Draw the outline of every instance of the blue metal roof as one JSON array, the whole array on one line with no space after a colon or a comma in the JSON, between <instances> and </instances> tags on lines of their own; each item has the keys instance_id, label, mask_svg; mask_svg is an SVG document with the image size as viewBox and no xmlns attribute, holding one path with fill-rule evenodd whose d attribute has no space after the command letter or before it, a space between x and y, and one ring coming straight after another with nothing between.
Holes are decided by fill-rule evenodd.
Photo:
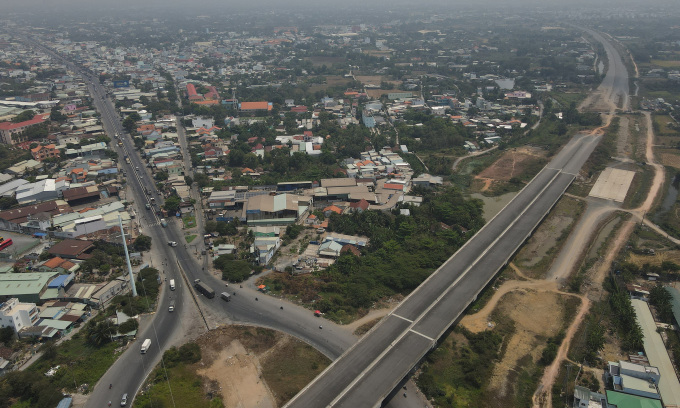
<instances>
[{"instance_id":1,"label":"blue metal roof","mask_svg":"<svg viewBox=\"0 0 680 408\"><path fill-rule=\"evenodd\" d=\"M60 275L54 279L48 284L48 288L58 288L64 285L64 282L68 279L70 275Z\"/></svg>"}]
</instances>

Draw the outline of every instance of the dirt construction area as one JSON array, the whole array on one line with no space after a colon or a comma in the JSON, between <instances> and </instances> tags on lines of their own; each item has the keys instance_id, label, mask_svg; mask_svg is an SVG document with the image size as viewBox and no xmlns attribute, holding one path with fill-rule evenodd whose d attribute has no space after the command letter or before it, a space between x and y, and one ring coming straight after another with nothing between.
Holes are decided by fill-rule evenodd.
<instances>
[{"instance_id":1,"label":"dirt construction area","mask_svg":"<svg viewBox=\"0 0 680 408\"><path fill-rule=\"evenodd\" d=\"M475 178L484 182L484 186L481 191L485 191L489 189L494 182L503 182L511 180L512 178L521 176L529 166L537 161L545 159L546 155L543 149L527 146L512 149L506 152L497 160L491 165L478 174Z\"/></svg>"},{"instance_id":2,"label":"dirt construction area","mask_svg":"<svg viewBox=\"0 0 680 408\"><path fill-rule=\"evenodd\" d=\"M526 359L530 358L534 363L539 360L542 352L546 345L546 339L557 334L564 326L563 316L566 310L579 300L571 296L555 292L555 287L552 282L540 281L507 281L494 296L491 301L477 314L465 316L460 323L471 332L479 332L483 330L493 330L496 324L489 319L491 315L509 318L514 322L515 330L500 361L495 365L489 386L501 398L510 393L515 394L512 388L514 373L518 367L526 365Z\"/></svg>"},{"instance_id":3,"label":"dirt construction area","mask_svg":"<svg viewBox=\"0 0 680 408\"><path fill-rule=\"evenodd\" d=\"M202 354L196 373L203 378L203 389L208 394L220 394L225 407L252 408L273 408L281 406L301 389L329 364L328 359L303 342L281 333L266 329L249 327L236 326L216 329L200 337L196 342L200 345Z\"/></svg>"}]
</instances>

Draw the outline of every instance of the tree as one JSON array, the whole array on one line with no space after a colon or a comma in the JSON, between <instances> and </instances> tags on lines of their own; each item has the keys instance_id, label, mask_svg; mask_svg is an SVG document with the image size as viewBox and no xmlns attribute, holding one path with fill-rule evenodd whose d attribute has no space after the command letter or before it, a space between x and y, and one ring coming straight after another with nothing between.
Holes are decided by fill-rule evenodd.
<instances>
[{"instance_id":1,"label":"tree","mask_svg":"<svg viewBox=\"0 0 680 408\"><path fill-rule=\"evenodd\" d=\"M15 332L13 328L9 326L5 327L0 329L0 342L4 343L5 346L9 346L12 343L16 336L15 337Z\"/></svg>"},{"instance_id":2,"label":"tree","mask_svg":"<svg viewBox=\"0 0 680 408\"><path fill-rule=\"evenodd\" d=\"M138 327L138 323L136 319L131 318L126 321L118 326L118 333L123 334L125 334L133 331L137 329Z\"/></svg>"},{"instance_id":3,"label":"tree","mask_svg":"<svg viewBox=\"0 0 680 408\"><path fill-rule=\"evenodd\" d=\"M13 197L1 197L0 200L0 210L6 210L18 204L18 201Z\"/></svg>"},{"instance_id":4,"label":"tree","mask_svg":"<svg viewBox=\"0 0 680 408\"><path fill-rule=\"evenodd\" d=\"M672 302L672 296L664 286L660 284L658 284L650 290L650 303L656 308L659 319L660 320L666 323L672 323L673 319Z\"/></svg>"},{"instance_id":5,"label":"tree","mask_svg":"<svg viewBox=\"0 0 680 408\"><path fill-rule=\"evenodd\" d=\"M17 123L30 120L34 118L35 114L36 113L32 110L25 110L20 113L12 119L12 122Z\"/></svg>"},{"instance_id":6,"label":"tree","mask_svg":"<svg viewBox=\"0 0 680 408\"><path fill-rule=\"evenodd\" d=\"M136 122L133 118L132 115L128 115L123 121L122 125L125 130L129 133L131 133L136 127Z\"/></svg>"},{"instance_id":7,"label":"tree","mask_svg":"<svg viewBox=\"0 0 680 408\"><path fill-rule=\"evenodd\" d=\"M179 210L181 201L179 197L175 195L173 195L169 197L165 200L164 207L168 212L175 214Z\"/></svg>"},{"instance_id":8,"label":"tree","mask_svg":"<svg viewBox=\"0 0 680 408\"><path fill-rule=\"evenodd\" d=\"M138 236L134 243L134 247L136 250L143 251L147 251L151 249L151 244L152 238L143 234Z\"/></svg>"},{"instance_id":9,"label":"tree","mask_svg":"<svg viewBox=\"0 0 680 408\"><path fill-rule=\"evenodd\" d=\"M88 326L87 331L88 342L98 347L103 345L111 341L113 334L117 333L117 329L114 327L113 323L108 320L104 320L98 323L91 322Z\"/></svg>"},{"instance_id":10,"label":"tree","mask_svg":"<svg viewBox=\"0 0 680 408\"><path fill-rule=\"evenodd\" d=\"M185 176L185 181L187 185L187 186L191 186L192 185L194 180L193 179L191 176Z\"/></svg>"}]
</instances>

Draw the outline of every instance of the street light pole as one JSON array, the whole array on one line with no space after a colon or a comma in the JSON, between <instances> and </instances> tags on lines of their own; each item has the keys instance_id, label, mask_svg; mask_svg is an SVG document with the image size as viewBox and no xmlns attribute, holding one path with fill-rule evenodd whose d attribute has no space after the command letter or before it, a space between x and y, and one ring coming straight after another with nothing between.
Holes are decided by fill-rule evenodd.
<instances>
[{"instance_id":1,"label":"street light pole","mask_svg":"<svg viewBox=\"0 0 680 408\"><path fill-rule=\"evenodd\" d=\"M131 286L132 294L135 298L137 295L136 286L134 280L129 254L125 237L125 233L123 229L122 220L120 216L118 218L119 222L119 226L121 231L121 235L123 242L123 247L125 252L126 262L129 274L130 282Z\"/></svg>"}]
</instances>

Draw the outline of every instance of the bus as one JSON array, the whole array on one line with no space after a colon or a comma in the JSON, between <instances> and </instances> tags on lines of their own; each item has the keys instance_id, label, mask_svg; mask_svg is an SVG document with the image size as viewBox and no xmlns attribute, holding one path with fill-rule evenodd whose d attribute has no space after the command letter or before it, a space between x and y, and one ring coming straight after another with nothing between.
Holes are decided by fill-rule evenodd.
<instances>
[{"instance_id":1,"label":"bus","mask_svg":"<svg viewBox=\"0 0 680 408\"><path fill-rule=\"evenodd\" d=\"M1 237L0 238L0 250L2 250L14 244L11 238L5 239Z\"/></svg>"}]
</instances>

